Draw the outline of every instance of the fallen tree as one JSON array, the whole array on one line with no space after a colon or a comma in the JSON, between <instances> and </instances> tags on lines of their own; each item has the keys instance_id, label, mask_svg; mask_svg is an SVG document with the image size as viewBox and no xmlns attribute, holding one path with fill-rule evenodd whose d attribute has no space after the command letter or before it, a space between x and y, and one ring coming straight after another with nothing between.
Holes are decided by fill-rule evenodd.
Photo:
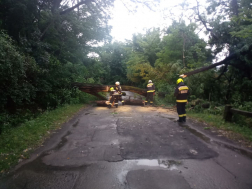
<instances>
[{"instance_id":1,"label":"fallen tree","mask_svg":"<svg viewBox=\"0 0 252 189\"><path fill-rule=\"evenodd\" d=\"M115 89L115 85L102 85L96 84L78 83L73 83L72 86L77 88L82 91L98 97L99 99L103 100L107 100L107 98L99 94L99 92L109 92L110 87L114 87ZM130 91L138 94L144 96L146 96L147 92L147 90L131 86L121 85L123 91Z\"/></svg>"},{"instance_id":2,"label":"fallen tree","mask_svg":"<svg viewBox=\"0 0 252 189\"><path fill-rule=\"evenodd\" d=\"M138 99L124 99L125 105L140 105L140 106L144 105L144 100ZM107 100L99 100L101 101L96 101L97 106L106 107L107 107L107 102L106 104Z\"/></svg>"}]
</instances>

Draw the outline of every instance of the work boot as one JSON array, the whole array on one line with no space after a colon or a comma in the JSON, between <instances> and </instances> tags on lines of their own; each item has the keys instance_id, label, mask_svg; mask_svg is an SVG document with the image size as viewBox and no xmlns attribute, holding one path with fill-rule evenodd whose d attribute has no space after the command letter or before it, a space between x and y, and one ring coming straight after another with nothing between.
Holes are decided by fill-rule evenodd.
<instances>
[{"instance_id":1,"label":"work boot","mask_svg":"<svg viewBox=\"0 0 252 189\"><path fill-rule=\"evenodd\" d=\"M183 117L178 117L180 118L176 121L179 122L183 122Z\"/></svg>"},{"instance_id":2,"label":"work boot","mask_svg":"<svg viewBox=\"0 0 252 189\"><path fill-rule=\"evenodd\" d=\"M148 103L148 101L145 101L145 105L149 104Z\"/></svg>"},{"instance_id":3,"label":"work boot","mask_svg":"<svg viewBox=\"0 0 252 189\"><path fill-rule=\"evenodd\" d=\"M183 122L186 122L186 116L183 117Z\"/></svg>"}]
</instances>

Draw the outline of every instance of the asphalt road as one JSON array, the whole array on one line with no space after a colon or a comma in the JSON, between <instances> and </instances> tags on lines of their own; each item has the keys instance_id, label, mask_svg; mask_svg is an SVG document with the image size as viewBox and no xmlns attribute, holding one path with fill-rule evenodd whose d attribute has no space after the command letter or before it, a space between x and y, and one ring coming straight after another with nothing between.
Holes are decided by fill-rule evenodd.
<instances>
[{"instance_id":1,"label":"asphalt road","mask_svg":"<svg viewBox=\"0 0 252 189\"><path fill-rule=\"evenodd\" d=\"M186 124L179 124L174 121L178 118L176 113L168 109L153 107L127 106L119 106L119 108L91 107L87 108L82 111L55 133L45 142L43 146L35 151L29 160L22 162L10 176L1 180L0 189L114 189L237 189L252 189L252 153L210 130L204 130L202 125L189 120Z\"/></svg>"}]
</instances>

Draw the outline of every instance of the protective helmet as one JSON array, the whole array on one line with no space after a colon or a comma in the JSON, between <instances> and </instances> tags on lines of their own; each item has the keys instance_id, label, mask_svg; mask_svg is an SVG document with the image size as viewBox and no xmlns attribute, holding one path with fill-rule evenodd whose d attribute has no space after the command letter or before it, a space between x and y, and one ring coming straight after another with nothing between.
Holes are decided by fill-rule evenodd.
<instances>
[{"instance_id":1,"label":"protective helmet","mask_svg":"<svg viewBox=\"0 0 252 189\"><path fill-rule=\"evenodd\" d=\"M178 84L182 82L184 82L183 79L179 78L177 81L177 85Z\"/></svg>"},{"instance_id":2,"label":"protective helmet","mask_svg":"<svg viewBox=\"0 0 252 189\"><path fill-rule=\"evenodd\" d=\"M114 83L117 85L120 85L120 82L118 81Z\"/></svg>"},{"instance_id":3,"label":"protective helmet","mask_svg":"<svg viewBox=\"0 0 252 189\"><path fill-rule=\"evenodd\" d=\"M110 91L114 91L114 87L112 87L111 86Z\"/></svg>"},{"instance_id":4,"label":"protective helmet","mask_svg":"<svg viewBox=\"0 0 252 189\"><path fill-rule=\"evenodd\" d=\"M152 80L149 80L148 83L152 83Z\"/></svg>"}]
</instances>

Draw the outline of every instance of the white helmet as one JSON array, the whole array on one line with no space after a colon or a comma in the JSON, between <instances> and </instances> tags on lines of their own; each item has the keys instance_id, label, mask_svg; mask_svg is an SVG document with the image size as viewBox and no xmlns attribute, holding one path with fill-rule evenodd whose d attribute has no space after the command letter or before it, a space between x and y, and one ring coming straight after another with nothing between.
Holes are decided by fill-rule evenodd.
<instances>
[{"instance_id":1,"label":"white helmet","mask_svg":"<svg viewBox=\"0 0 252 189\"><path fill-rule=\"evenodd\" d=\"M120 85L120 82L118 81L114 83L117 85Z\"/></svg>"},{"instance_id":2,"label":"white helmet","mask_svg":"<svg viewBox=\"0 0 252 189\"><path fill-rule=\"evenodd\" d=\"M152 83L152 80L149 80L148 83Z\"/></svg>"}]
</instances>

